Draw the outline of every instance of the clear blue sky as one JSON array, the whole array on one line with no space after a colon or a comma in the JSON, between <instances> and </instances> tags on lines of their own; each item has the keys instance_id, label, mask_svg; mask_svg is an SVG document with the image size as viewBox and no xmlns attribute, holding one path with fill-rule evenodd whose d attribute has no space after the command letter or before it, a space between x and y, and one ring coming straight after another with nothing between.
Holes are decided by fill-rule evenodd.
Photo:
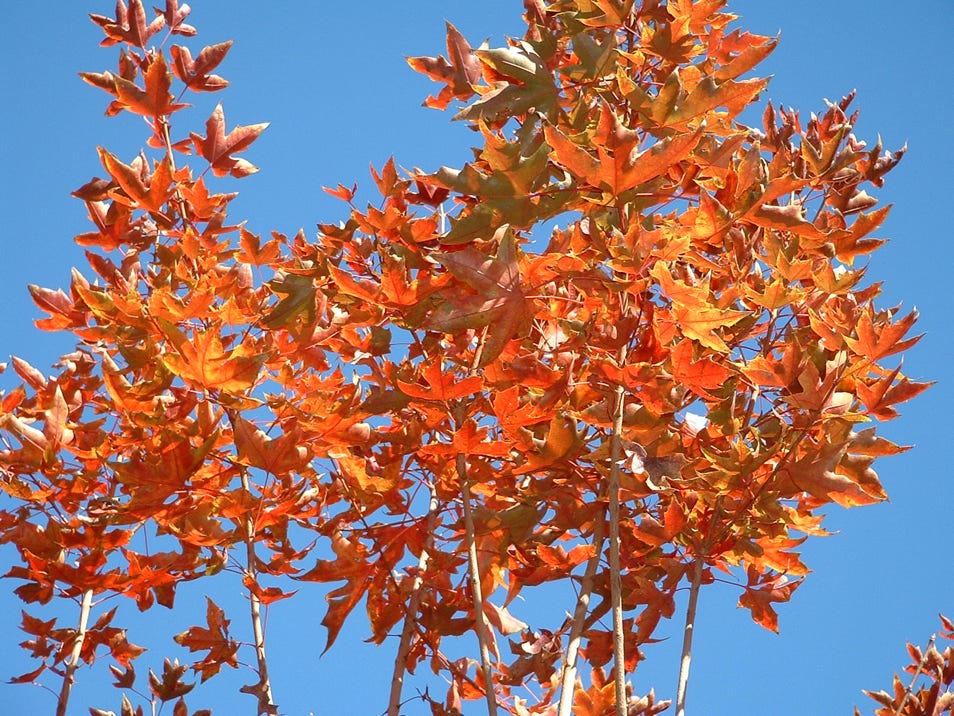
<instances>
[{"instance_id":1,"label":"clear blue sky","mask_svg":"<svg viewBox=\"0 0 954 716\"><path fill-rule=\"evenodd\" d=\"M954 191L950 46L954 28L951 0L901 4L886 0L729 0L746 30L781 35L781 45L760 70L775 76L765 97L810 113L857 87L861 118L855 133L872 144L880 134L888 150L909 143L908 154L877 197L896 206L879 233L893 240L872 259L868 278L885 282L882 305L918 306L926 337L907 357L904 370L915 379L940 381L934 389L902 408L902 418L884 427L884 435L917 448L877 464L892 502L851 511L832 509L828 526L841 534L808 542L804 551L813 573L780 612L781 636L764 631L734 606L739 593L724 584L703 590L689 698L691 715L785 715L850 713L853 705L872 711L861 689L890 688L892 673L906 662L905 639L923 643L936 628L938 610L954 618L954 560L951 556L954 492L950 466L954 305L951 296L954 245L949 212ZM302 3L193 0L193 21L201 33L191 44L237 41L220 72L234 83L200 109L206 117L217 98L223 101L229 126L267 121L272 125L247 155L262 172L233 186L242 194L231 206L230 219L247 219L253 232L313 230L316 223L341 219L341 204L323 194L321 185L368 183L368 163L380 166L392 153L400 165L431 170L467 160L472 134L441 113L419 107L433 85L411 72L402 57L443 52L444 18L451 20L475 45L487 37L496 46L521 31L520 0ZM113 69L117 50L97 48L101 32L84 17L87 12L112 13L112 2L44 3L4 0L0 82L5 99L0 115L0 216L0 362L15 353L44 370L73 346L68 336L41 333L31 323L39 316L25 288L29 282L53 288L68 286L70 266L86 266L70 237L88 229L82 204L68 195L100 170L95 149L99 143L129 161L145 135L132 118L105 119L106 94L80 82L77 72ZM385 707L393 644L374 651L360 642L368 633L357 610L334 649L322 658L324 600L320 585L303 584L298 597L273 607L269 623L276 698L287 715L379 714ZM167 655L189 658L156 638L197 622L204 601L196 588L185 588L178 597L185 614L154 610L143 619L127 603L116 621L131 624L130 641L154 647L136 662L141 673ZM679 622L660 627L668 641L646 650L649 659L634 675L635 689L671 698L676 683ZM34 668L19 647L19 604L6 580L0 582L0 680ZM39 688L0 684L0 712L53 713L54 697ZM85 714L89 705L119 710L119 695L99 673L94 687L82 673L70 713ZM190 708L214 707L218 715L253 712L252 698L232 692L200 688L189 698ZM8 568L13 552L0 549L0 572ZM246 619L244 609L231 615L237 631ZM427 713L420 702L408 705L407 714ZM0 386L12 388L15 376L4 374ZM547 605L540 610L559 613L564 605Z\"/></svg>"}]
</instances>

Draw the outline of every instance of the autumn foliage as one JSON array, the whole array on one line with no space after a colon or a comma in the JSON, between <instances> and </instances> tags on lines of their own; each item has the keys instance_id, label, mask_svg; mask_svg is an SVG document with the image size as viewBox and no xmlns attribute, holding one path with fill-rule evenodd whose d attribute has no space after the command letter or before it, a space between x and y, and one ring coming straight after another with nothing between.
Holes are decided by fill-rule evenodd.
<instances>
[{"instance_id":1,"label":"autumn foliage","mask_svg":"<svg viewBox=\"0 0 954 716\"><path fill-rule=\"evenodd\" d=\"M91 16L120 54L117 70L81 76L108 96L107 114L144 117L150 131L141 154L128 159L99 148L102 173L73 192L87 206L92 229L76 237L90 263L63 291L30 286L43 330L72 332L77 346L49 375L15 357L10 364L22 383L0 402L0 541L14 545L21 559L7 571L26 606L22 624L33 667L16 681L61 683L57 713L65 713L71 684L98 660L108 661L125 714L143 713L132 688L184 715L191 686L243 661L255 671L246 690L259 713L278 713L268 671L263 609L281 600L326 598L327 647L332 648L345 620L364 610L371 640L396 654L388 714L419 697L433 715L459 714L468 700L484 699L488 714L655 714L670 702L630 691L627 681L662 620L674 618L676 590L689 588L688 636L700 588L720 575L739 584L739 604L767 629L778 630L775 604L789 600L807 571L797 551L807 536L823 534L822 507L871 505L887 497L871 464L904 449L877 435L875 426L928 386L904 375L897 357L914 343L915 314L877 306L879 284L866 282L863 258L884 243L874 236L889 211L868 193L902 157L854 137L850 95L809 119L767 104L759 127L741 123L768 81L747 76L777 43L735 28L722 0L526 0L527 35L498 48L474 47L449 24L446 56L408 60L439 87L426 102L475 129L474 159L461 167L407 172L390 161L371 172L378 196L363 204L348 185L327 190L347 204L347 221L320 224L317 235L256 234L226 215L234 195L218 186L258 171L244 156L267 125L231 125L219 103L202 127L179 127L177 113L229 84L216 74L232 43L188 49L188 7L171 0L151 17L140 0L118 2L115 17ZM144 610L174 608L177 586L238 573L247 591L248 614L227 614L210 597L205 622L171 637L192 663L166 660L162 673L137 674L135 634L113 624L117 594ZM577 590L563 623L527 625L518 603L558 582ZM422 668L447 678L447 694L410 696L402 682ZM66 626L32 613L53 600L76 602L76 622ZM446 646L473 633L480 648L471 658L451 658ZM240 621L251 637L243 643L229 629Z\"/></svg>"}]
</instances>

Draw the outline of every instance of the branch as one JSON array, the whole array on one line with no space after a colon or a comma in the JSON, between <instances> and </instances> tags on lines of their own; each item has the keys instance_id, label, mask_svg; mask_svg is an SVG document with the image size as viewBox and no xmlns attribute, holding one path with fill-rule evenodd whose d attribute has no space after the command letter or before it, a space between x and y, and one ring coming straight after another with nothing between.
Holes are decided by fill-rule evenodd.
<instances>
[{"instance_id":1,"label":"branch","mask_svg":"<svg viewBox=\"0 0 954 716\"><path fill-rule=\"evenodd\" d=\"M466 456L458 451L456 458L456 468L461 486L469 571L475 614L475 628L479 646L481 672L483 677L485 697L487 702L488 716L496 716L497 712L496 696L493 681L493 666L490 661L489 641L490 633L485 614L476 543ZM468 374L471 376L476 374L488 332L489 326L485 326L480 336ZM461 429L465 419L465 408L459 403L454 412L455 431Z\"/></svg>"},{"instance_id":2,"label":"branch","mask_svg":"<svg viewBox=\"0 0 954 716\"><path fill-rule=\"evenodd\" d=\"M456 466L461 485L465 528L470 577L475 614L475 624L480 654L480 664L484 682L484 688L488 711L488 716L496 716L496 697L493 682L493 668L490 661L489 640L489 629L484 611L484 607L475 537L475 530L471 502L471 495L466 463L466 456L462 453L457 453Z\"/></svg>"},{"instance_id":3,"label":"branch","mask_svg":"<svg viewBox=\"0 0 954 716\"><path fill-rule=\"evenodd\" d=\"M274 703L266 659L264 630L261 615L261 603L259 598L251 588L249 589L250 613L251 617L259 679L254 691L259 700L258 713L277 714L277 708ZM246 517L244 541L246 546L246 554L247 564L245 569L246 575L252 584L257 584L257 578L253 515L250 511ZM243 490L249 493L249 482L247 472L244 468L241 472L241 478Z\"/></svg>"},{"instance_id":4,"label":"branch","mask_svg":"<svg viewBox=\"0 0 954 716\"><path fill-rule=\"evenodd\" d=\"M88 590L83 593L79 622L71 654L66 666L60 692L57 703L56 716L65 716L72 687L75 680L74 676L79 664L83 644L86 636L89 617L92 605L93 591Z\"/></svg>"},{"instance_id":5,"label":"branch","mask_svg":"<svg viewBox=\"0 0 954 716\"><path fill-rule=\"evenodd\" d=\"M690 588L689 602L688 602L677 690L676 707L676 716L685 716L685 704L691 658L691 651L698 597L702 579L704 560L701 556L696 556Z\"/></svg>"},{"instance_id":6,"label":"branch","mask_svg":"<svg viewBox=\"0 0 954 716\"><path fill-rule=\"evenodd\" d=\"M593 531L594 553L588 561L581 583L580 592L573 615L571 629L561 676L561 692L557 716L571 716L578 664L577 659L591 594L595 577L602 554L606 519L605 513L601 510Z\"/></svg>"},{"instance_id":7,"label":"branch","mask_svg":"<svg viewBox=\"0 0 954 716\"><path fill-rule=\"evenodd\" d=\"M927 661L929 653L935 642L936 638L936 634L932 634L928 642L927 648L924 651L913 676L908 686L900 703L895 711L893 716L901 716L902 711L912 693L917 681L921 674Z\"/></svg>"},{"instance_id":8,"label":"branch","mask_svg":"<svg viewBox=\"0 0 954 716\"><path fill-rule=\"evenodd\" d=\"M399 716L404 676L407 670L407 660L411 649L413 636L417 626L417 618L420 606L424 577L429 557L429 550L433 547L435 523L439 508L434 486L430 485L430 499L427 517L427 537L422 549L412 587L411 594L393 670L387 716Z\"/></svg>"},{"instance_id":9,"label":"branch","mask_svg":"<svg viewBox=\"0 0 954 716\"><path fill-rule=\"evenodd\" d=\"M610 577L614 651L616 712L617 716L626 716L626 701L625 647L624 643L620 554L620 511L619 488L620 464L623 457L622 448L622 429L625 398L623 384L618 384L615 391L614 422L611 438L611 464L609 486L609 523ZM625 344L620 348L619 361L620 369L626 364L627 348Z\"/></svg>"}]
</instances>

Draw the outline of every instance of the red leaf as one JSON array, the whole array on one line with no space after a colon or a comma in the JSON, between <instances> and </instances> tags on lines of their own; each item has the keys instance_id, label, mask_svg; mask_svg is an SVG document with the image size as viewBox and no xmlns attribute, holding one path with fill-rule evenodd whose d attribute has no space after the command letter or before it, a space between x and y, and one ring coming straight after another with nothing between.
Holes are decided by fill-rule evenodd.
<instances>
[{"instance_id":1,"label":"red leaf","mask_svg":"<svg viewBox=\"0 0 954 716\"><path fill-rule=\"evenodd\" d=\"M310 458L309 451L305 446L298 444L302 439L300 431L294 430L270 440L263 431L236 414L233 419L233 434L240 464L262 469L270 474L278 476L300 469Z\"/></svg>"},{"instance_id":2,"label":"red leaf","mask_svg":"<svg viewBox=\"0 0 954 716\"><path fill-rule=\"evenodd\" d=\"M166 0L163 18L173 34L185 36L194 36L197 30L192 26L184 23L184 19L187 17L191 10L188 5L178 6L178 0Z\"/></svg>"},{"instance_id":3,"label":"red leaf","mask_svg":"<svg viewBox=\"0 0 954 716\"><path fill-rule=\"evenodd\" d=\"M738 606L748 608L752 615L753 620L765 628L778 633L778 616L773 607L773 603L789 601L793 592L801 584L801 580L793 581L787 581L783 575L760 582L761 576L750 567L749 572L749 584L739 599Z\"/></svg>"},{"instance_id":4,"label":"red leaf","mask_svg":"<svg viewBox=\"0 0 954 716\"><path fill-rule=\"evenodd\" d=\"M481 390L484 381L477 375L462 379L454 372L444 372L441 361L437 360L428 363L421 374L424 384L414 383L398 380L398 387L408 396L422 400L443 402L471 395Z\"/></svg>"},{"instance_id":5,"label":"red leaf","mask_svg":"<svg viewBox=\"0 0 954 716\"><path fill-rule=\"evenodd\" d=\"M237 126L226 135L224 111L219 103L206 123L206 137L194 133L190 135L198 153L209 161L216 176L223 176L230 174L235 177L243 177L258 171L257 167L243 159L231 156L244 150L255 141L269 124L265 123L246 126Z\"/></svg>"},{"instance_id":6,"label":"red leaf","mask_svg":"<svg viewBox=\"0 0 954 716\"><path fill-rule=\"evenodd\" d=\"M123 0L118 0L116 7L116 19L91 13L90 17L93 22L102 27L106 35L106 39L102 41L101 46L110 46L121 42L125 42L144 51L149 41L165 25L165 18L161 16L156 18L150 23L146 24L146 12L141 0L131 0L128 10Z\"/></svg>"},{"instance_id":7,"label":"red leaf","mask_svg":"<svg viewBox=\"0 0 954 716\"><path fill-rule=\"evenodd\" d=\"M193 59L188 48L181 46L172 46L170 50L173 61L173 70L176 76L194 91L205 91L209 92L221 90L228 86L229 82L218 76L210 74L223 60L232 46L233 41L227 41L203 48L197 58Z\"/></svg>"},{"instance_id":8,"label":"red leaf","mask_svg":"<svg viewBox=\"0 0 954 716\"><path fill-rule=\"evenodd\" d=\"M155 118L173 113L187 105L173 103L173 97L170 92L171 76L165 63L164 55L158 53L150 62L145 72L145 87L141 88L133 82L123 77L113 75L115 94L119 103L126 109L134 113Z\"/></svg>"},{"instance_id":9,"label":"red leaf","mask_svg":"<svg viewBox=\"0 0 954 716\"><path fill-rule=\"evenodd\" d=\"M701 397L715 399L710 391L725 385L726 381L733 373L722 365L705 356L694 361L693 354L693 341L683 339L671 351L673 377L677 383L681 384Z\"/></svg>"}]
</instances>

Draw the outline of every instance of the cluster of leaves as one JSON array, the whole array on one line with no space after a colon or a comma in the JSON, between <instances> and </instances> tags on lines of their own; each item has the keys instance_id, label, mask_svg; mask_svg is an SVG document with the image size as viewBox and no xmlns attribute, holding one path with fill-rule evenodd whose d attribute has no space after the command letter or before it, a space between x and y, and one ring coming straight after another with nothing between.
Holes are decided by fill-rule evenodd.
<instances>
[{"instance_id":1,"label":"cluster of leaves","mask_svg":"<svg viewBox=\"0 0 954 716\"><path fill-rule=\"evenodd\" d=\"M926 389L885 361L911 347L915 315L880 308L856 261L883 243L872 236L888 214L867 192L902 158L854 138L849 96L804 124L797 113L767 106L760 129L737 120L765 87L765 79L739 79L771 52L776 40L732 29L723 1L526 0L527 34L499 48L474 48L449 24L446 58L414 57L409 63L442 85L426 104L442 109L454 104L480 140L471 163L430 173L399 171L392 160L372 174L381 199L361 209L351 187L328 190L350 206L346 222L320 225L317 237L255 234L225 217L234 194L214 192L213 177L244 177L257 169L241 156L266 125L228 128L219 104L201 131L177 137L172 122L186 94L219 91L228 83L214 73L231 43L190 50L167 40L196 33L175 0L150 21L140 0L118 2L115 18L93 16L110 45L122 44L117 71L82 76L111 96L107 114L139 114L151 127L146 149L129 163L100 148L104 175L77 189L95 229L75 237L87 249L90 276L75 270L68 292L31 287L45 330L70 330L79 342L51 377L15 357L12 366L23 382L0 403L0 484L13 505L0 511L0 541L16 546L22 561L9 571L24 602L77 601L80 628L62 628L24 613L25 647L40 665L17 681L35 681L47 667L63 677L62 705L78 668L109 652L119 688L132 689L139 652L107 612L88 628L89 611L113 594L131 598L140 610L173 606L178 585L236 572L248 591L253 639L247 646L232 637L223 610L209 599L206 622L173 637L201 658L190 666L204 680L237 663L240 648L254 650L258 711L274 713L260 609L293 594L292 581L331 583L324 620L330 648L349 614L364 601L374 643L399 633L389 713L398 714L404 675L424 663L451 684L444 700L425 697L433 714L459 714L466 699L486 698L489 713L657 714L668 702L621 692L620 686L688 583L694 594L721 572L740 584L740 602L764 628L778 630L775 603L788 600L807 570L796 550L808 535L824 534L818 509L835 502L848 508L886 499L872 461L903 450L862 425L896 417L896 406ZM579 600L564 623L532 629L508 610L516 597L555 583L574 584ZM150 673L151 697L185 715L185 667L168 661L162 678ZM473 630L480 658L451 658L445 644ZM544 238L540 226L564 221Z\"/></svg>"},{"instance_id":2,"label":"cluster of leaves","mask_svg":"<svg viewBox=\"0 0 954 716\"><path fill-rule=\"evenodd\" d=\"M945 713L954 713L954 639L954 622L940 614L942 627L939 633L940 640L949 643L941 653L935 643L938 639L938 633L932 636L925 651L913 644L906 644L911 661L904 671L912 677L906 687L898 674L894 676L892 693L864 691L882 707L875 712L876 716L940 716ZM855 709L856 716L860 716L860 711Z\"/></svg>"}]
</instances>

